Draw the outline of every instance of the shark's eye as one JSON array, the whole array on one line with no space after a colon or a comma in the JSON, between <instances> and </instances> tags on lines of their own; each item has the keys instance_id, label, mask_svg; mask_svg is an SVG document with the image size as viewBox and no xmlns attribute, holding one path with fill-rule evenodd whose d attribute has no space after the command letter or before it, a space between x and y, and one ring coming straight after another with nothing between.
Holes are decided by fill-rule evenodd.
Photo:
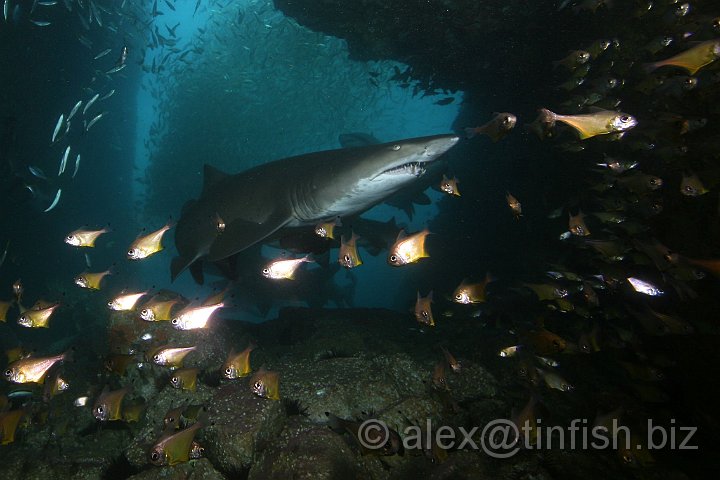
<instances>
[{"instance_id":1,"label":"shark's eye","mask_svg":"<svg viewBox=\"0 0 720 480\"><path fill-rule=\"evenodd\" d=\"M397 151L401 149L401 146L398 144L396 144L392 146L392 150Z\"/></svg>"}]
</instances>

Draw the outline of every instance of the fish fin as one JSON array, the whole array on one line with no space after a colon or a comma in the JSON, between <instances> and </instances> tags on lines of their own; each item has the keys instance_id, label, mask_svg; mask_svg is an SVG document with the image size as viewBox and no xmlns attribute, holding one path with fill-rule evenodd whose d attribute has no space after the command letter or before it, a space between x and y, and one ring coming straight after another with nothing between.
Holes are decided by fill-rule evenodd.
<instances>
[{"instance_id":1,"label":"fish fin","mask_svg":"<svg viewBox=\"0 0 720 480\"><path fill-rule=\"evenodd\" d=\"M189 265L189 268L192 276L196 283L200 285L204 285L204 276L202 268L202 264L200 261L196 261Z\"/></svg>"},{"instance_id":2,"label":"fish fin","mask_svg":"<svg viewBox=\"0 0 720 480\"><path fill-rule=\"evenodd\" d=\"M210 165L206 164L204 166L204 176L203 187L201 197L206 196L213 188L213 187L226 178L230 176L230 175Z\"/></svg>"},{"instance_id":3,"label":"fish fin","mask_svg":"<svg viewBox=\"0 0 720 480\"><path fill-rule=\"evenodd\" d=\"M287 224L289 220L288 216L283 214L269 217L264 223L256 223L247 221L240 219L234 221L227 225L225 230L212 244L208 256L208 260L214 262L223 259L240 252L269 236Z\"/></svg>"},{"instance_id":4,"label":"fish fin","mask_svg":"<svg viewBox=\"0 0 720 480\"><path fill-rule=\"evenodd\" d=\"M182 256L178 256L173 258L171 262L171 281L174 281L180 273L181 273L192 264L194 263L194 260L189 260Z\"/></svg>"}]
</instances>

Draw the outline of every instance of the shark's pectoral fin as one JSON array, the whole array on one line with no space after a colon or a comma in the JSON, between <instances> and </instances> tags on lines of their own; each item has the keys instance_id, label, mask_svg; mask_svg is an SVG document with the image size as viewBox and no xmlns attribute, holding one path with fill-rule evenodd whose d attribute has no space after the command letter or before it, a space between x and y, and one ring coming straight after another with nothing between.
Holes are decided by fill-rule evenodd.
<instances>
[{"instance_id":1,"label":"shark's pectoral fin","mask_svg":"<svg viewBox=\"0 0 720 480\"><path fill-rule=\"evenodd\" d=\"M188 259L182 256L178 256L173 258L171 262L171 281L174 281L180 273L181 273L193 263L195 259Z\"/></svg>"},{"instance_id":2,"label":"shark's pectoral fin","mask_svg":"<svg viewBox=\"0 0 720 480\"><path fill-rule=\"evenodd\" d=\"M191 274L196 283L200 285L204 285L204 275L201 261L196 261L189 266Z\"/></svg>"},{"instance_id":3,"label":"shark's pectoral fin","mask_svg":"<svg viewBox=\"0 0 720 480\"><path fill-rule=\"evenodd\" d=\"M240 252L258 242L266 238L287 224L290 219L287 215L277 215L269 217L264 223L256 223L243 220L236 220L227 225L224 231L215 240L211 246L208 256L208 260L212 262L216 262L223 259Z\"/></svg>"}]
</instances>

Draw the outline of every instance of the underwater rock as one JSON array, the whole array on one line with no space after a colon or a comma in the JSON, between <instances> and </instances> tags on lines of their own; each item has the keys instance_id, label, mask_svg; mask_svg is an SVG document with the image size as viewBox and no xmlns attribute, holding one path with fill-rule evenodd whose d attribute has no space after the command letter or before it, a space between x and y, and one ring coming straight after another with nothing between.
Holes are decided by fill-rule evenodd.
<instances>
[{"instance_id":1,"label":"underwater rock","mask_svg":"<svg viewBox=\"0 0 720 480\"><path fill-rule=\"evenodd\" d=\"M165 478L170 479L182 478L186 480L222 480L226 478L221 473L214 469L212 464L206 459L200 459L175 465L171 467L153 468L145 470L143 472L127 477L130 480L146 480L161 479Z\"/></svg>"},{"instance_id":2,"label":"underwater rock","mask_svg":"<svg viewBox=\"0 0 720 480\"><path fill-rule=\"evenodd\" d=\"M224 385L217 389L209 405L206 421L207 425L201 432L198 439L206 449L206 457L222 472L235 475L248 469L251 465L258 452L274 442L286 419L281 402L259 397L252 393L245 378L238 381ZM281 396L282 394L282 376L281 378Z\"/></svg>"},{"instance_id":3,"label":"underwater rock","mask_svg":"<svg viewBox=\"0 0 720 480\"><path fill-rule=\"evenodd\" d=\"M307 422L298 421L289 423L279 436L275 438L273 444L261 454L249 472L249 480L257 480L273 478L284 478L328 480L340 478L371 478L357 466L354 453L343 437L324 426L308 424Z\"/></svg>"}]
</instances>

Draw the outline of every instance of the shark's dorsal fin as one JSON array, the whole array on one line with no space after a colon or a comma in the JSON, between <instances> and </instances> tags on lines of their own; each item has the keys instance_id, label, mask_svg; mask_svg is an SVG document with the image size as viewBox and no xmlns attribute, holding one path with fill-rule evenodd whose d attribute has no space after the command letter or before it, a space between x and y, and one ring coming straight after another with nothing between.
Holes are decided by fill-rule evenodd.
<instances>
[{"instance_id":1,"label":"shark's dorsal fin","mask_svg":"<svg viewBox=\"0 0 720 480\"><path fill-rule=\"evenodd\" d=\"M204 196L211 191L213 187L226 178L230 176L230 175L210 165L206 164L204 166L204 176L203 187L201 196Z\"/></svg>"}]
</instances>

